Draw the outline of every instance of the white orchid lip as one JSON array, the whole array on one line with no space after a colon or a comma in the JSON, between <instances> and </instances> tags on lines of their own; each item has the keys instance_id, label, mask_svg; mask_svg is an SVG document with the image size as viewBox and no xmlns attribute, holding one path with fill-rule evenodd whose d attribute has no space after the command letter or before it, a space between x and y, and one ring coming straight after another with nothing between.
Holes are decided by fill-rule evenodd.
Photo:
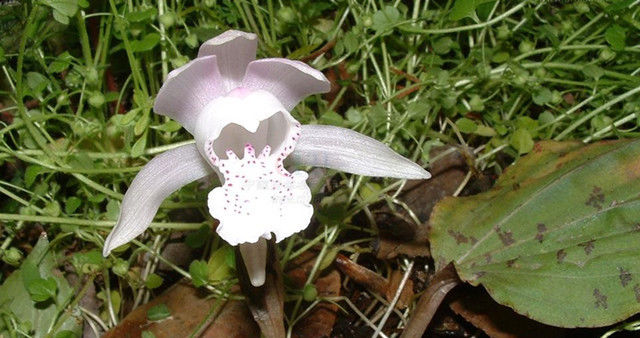
<instances>
[{"instance_id":1,"label":"white orchid lip","mask_svg":"<svg viewBox=\"0 0 640 338\"><path fill-rule=\"evenodd\" d=\"M278 241L305 228L313 212L310 202L311 194L306 182L307 174L301 171L290 173L284 168L283 161L292 153L301 134L301 126L289 113L275 96L265 91L238 87L222 97L217 98L205 106L197 121L195 135L197 147L212 166L218 169L223 186L210 191L208 204L211 215L220 221L217 232L224 240L233 245L245 243L256 243L260 238L271 239L273 233Z\"/></svg>"},{"instance_id":2,"label":"white orchid lip","mask_svg":"<svg viewBox=\"0 0 640 338\"><path fill-rule=\"evenodd\" d=\"M208 200L209 210L212 216L220 221L216 231L228 244L256 243L260 238L271 239L273 232L277 242L303 229L308 225L314 210L310 204L311 196L310 190L306 183L307 173L300 171L289 173L283 166L282 162L284 158L279 155L272 155L269 145L265 146L260 154L256 156L255 150L251 144L246 144L243 158L239 159L233 151L228 151L227 158L219 160L219 168L224 177L224 184L210 192ZM296 139L292 139L285 147L285 155L289 152Z\"/></svg>"}]
</instances>

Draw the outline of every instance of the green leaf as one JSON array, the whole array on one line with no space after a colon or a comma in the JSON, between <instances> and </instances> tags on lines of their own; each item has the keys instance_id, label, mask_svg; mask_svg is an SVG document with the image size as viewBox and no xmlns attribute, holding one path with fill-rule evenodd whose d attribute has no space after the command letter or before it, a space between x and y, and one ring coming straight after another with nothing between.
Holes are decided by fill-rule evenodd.
<instances>
[{"instance_id":1,"label":"green leaf","mask_svg":"<svg viewBox=\"0 0 640 338\"><path fill-rule=\"evenodd\" d=\"M45 169L41 166L37 165L31 165L26 168L24 176L25 186L28 187L32 186L38 174L39 174Z\"/></svg>"},{"instance_id":2,"label":"green leaf","mask_svg":"<svg viewBox=\"0 0 640 338\"><path fill-rule=\"evenodd\" d=\"M74 16L78 9L78 0L42 0L42 3L53 8L62 14L68 17Z\"/></svg>"},{"instance_id":3,"label":"green leaf","mask_svg":"<svg viewBox=\"0 0 640 338\"><path fill-rule=\"evenodd\" d=\"M143 135L137 140L131 148L131 156L133 157L137 157L141 156L146 148L147 132L145 131Z\"/></svg>"},{"instance_id":4,"label":"green leaf","mask_svg":"<svg viewBox=\"0 0 640 338\"><path fill-rule=\"evenodd\" d=\"M605 11L609 13L614 14L618 13L624 10L630 6L635 0L613 0L611 4L606 7L605 6Z\"/></svg>"},{"instance_id":5,"label":"green leaf","mask_svg":"<svg viewBox=\"0 0 640 338\"><path fill-rule=\"evenodd\" d=\"M132 40L130 44L132 52L141 52L148 51L152 49L159 43L161 38L158 33L149 33L139 40Z\"/></svg>"},{"instance_id":6,"label":"green leaf","mask_svg":"<svg viewBox=\"0 0 640 338\"><path fill-rule=\"evenodd\" d=\"M491 61L495 63L503 63L509 60L510 56L511 55L507 52L502 51L504 52L498 52L493 55Z\"/></svg>"},{"instance_id":7,"label":"green leaf","mask_svg":"<svg viewBox=\"0 0 640 338\"><path fill-rule=\"evenodd\" d=\"M370 109L367 115L368 118L373 126L375 127L379 126L387 121L388 112L387 111L382 105L378 103Z\"/></svg>"},{"instance_id":8,"label":"green leaf","mask_svg":"<svg viewBox=\"0 0 640 338\"><path fill-rule=\"evenodd\" d=\"M64 331L71 331L77 334L81 334L82 319L78 314L72 313L61 325L57 332L51 332L51 324L60 319L60 310L56 304L68 304L73 296L73 291L56 266L56 261L60 260L50 247L46 235L43 234L24 261L20 269L13 272L0 287L0 312L15 319L17 325L34 337L42 337ZM13 335L6 331L9 329L0 325L0 336L8 337ZM35 303L35 299L44 301ZM50 298L51 293L55 301ZM32 299L31 291L35 297Z\"/></svg>"},{"instance_id":9,"label":"green leaf","mask_svg":"<svg viewBox=\"0 0 640 338\"><path fill-rule=\"evenodd\" d=\"M26 74L26 78L28 87L32 90L33 94L37 96L46 88L49 83L49 79L43 75L39 73L35 72L30 72Z\"/></svg>"},{"instance_id":10,"label":"green leaf","mask_svg":"<svg viewBox=\"0 0 640 338\"><path fill-rule=\"evenodd\" d=\"M160 304L150 308L147 312L147 319L151 321L157 321L162 320L167 318L172 315L171 314L169 308L164 304Z\"/></svg>"},{"instance_id":11,"label":"green leaf","mask_svg":"<svg viewBox=\"0 0 640 338\"><path fill-rule=\"evenodd\" d=\"M342 126L344 121L344 120L341 115L340 115L333 111L328 111L324 113L323 113L319 119L321 124L340 126Z\"/></svg>"},{"instance_id":12,"label":"green leaf","mask_svg":"<svg viewBox=\"0 0 640 338\"><path fill-rule=\"evenodd\" d=\"M161 131L166 132L174 132L180 130L182 127L179 123L173 120L168 120L168 121L160 125L156 126L151 126L151 128Z\"/></svg>"},{"instance_id":13,"label":"green leaf","mask_svg":"<svg viewBox=\"0 0 640 338\"><path fill-rule=\"evenodd\" d=\"M607 42L611 45L612 49L616 51L620 51L624 49L626 45L626 29L619 25L615 24L608 28L605 32L605 38Z\"/></svg>"},{"instance_id":14,"label":"green leaf","mask_svg":"<svg viewBox=\"0 0 640 338\"><path fill-rule=\"evenodd\" d=\"M394 25L398 23L402 20L402 16L398 9L392 6L385 6L385 8L380 10L373 14L372 19L372 27L376 32L381 33L392 29ZM388 34L392 32L390 31L385 33Z\"/></svg>"},{"instance_id":15,"label":"green leaf","mask_svg":"<svg viewBox=\"0 0 640 338\"><path fill-rule=\"evenodd\" d=\"M461 133L472 133L476 131L478 127L478 126L473 120L463 117L459 119L455 122L455 123Z\"/></svg>"},{"instance_id":16,"label":"green leaf","mask_svg":"<svg viewBox=\"0 0 640 338\"><path fill-rule=\"evenodd\" d=\"M490 2L495 0L456 0L452 9L449 15L450 19L454 21L460 20L465 17L469 17L474 15L476 8L480 5L484 3Z\"/></svg>"},{"instance_id":17,"label":"green leaf","mask_svg":"<svg viewBox=\"0 0 640 338\"><path fill-rule=\"evenodd\" d=\"M604 70L596 65L590 64L589 65L585 65L582 70L585 75L594 78L596 81L604 75Z\"/></svg>"},{"instance_id":18,"label":"green leaf","mask_svg":"<svg viewBox=\"0 0 640 338\"><path fill-rule=\"evenodd\" d=\"M211 256L208 262L207 267L208 274L207 276L208 280L213 282L222 280L230 277L232 273L233 267L228 264L228 260L229 256L234 257L234 251L232 247L225 245L214 252Z\"/></svg>"},{"instance_id":19,"label":"green leaf","mask_svg":"<svg viewBox=\"0 0 640 338\"><path fill-rule=\"evenodd\" d=\"M51 278L43 279L45 278L39 278L29 282L27 285L27 289L32 299L37 302L43 302L56 296L57 285L55 279Z\"/></svg>"},{"instance_id":20,"label":"green leaf","mask_svg":"<svg viewBox=\"0 0 640 338\"><path fill-rule=\"evenodd\" d=\"M495 130L492 128L488 126L484 125L478 125L477 128L474 133L478 135L488 137L492 137L496 135L497 134Z\"/></svg>"},{"instance_id":21,"label":"green leaf","mask_svg":"<svg viewBox=\"0 0 640 338\"><path fill-rule=\"evenodd\" d=\"M196 249L202 247L210 236L210 230L208 225L202 225L198 230L188 233L185 238L185 244L191 248Z\"/></svg>"},{"instance_id":22,"label":"green leaf","mask_svg":"<svg viewBox=\"0 0 640 338\"><path fill-rule=\"evenodd\" d=\"M53 16L55 20L65 25L69 24L69 17L74 16L78 9L78 0L41 0L43 4L47 5L53 9Z\"/></svg>"},{"instance_id":23,"label":"green leaf","mask_svg":"<svg viewBox=\"0 0 640 338\"><path fill-rule=\"evenodd\" d=\"M43 209L43 212L48 215L51 216L55 217L59 216L61 212L61 208L59 203L55 200L48 202Z\"/></svg>"},{"instance_id":24,"label":"green leaf","mask_svg":"<svg viewBox=\"0 0 640 338\"><path fill-rule=\"evenodd\" d=\"M67 214L73 214L82 203L82 200L77 197L73 196L68 198L65 204L65 213Z\"/></svg>"},{"instance_id":25,"label":"green leaf","mask_svg":"<svg viewBox=\"0 0 640 338\"><path fill-rule=\"evenodd\" d=\"M68 330L62 330L55 334L54 338L75 338L80 336L75 333L75 332Z\"/></svg>"},{"instance_id":26,"label":"green leaf","mask_svg":"<svg viewBox=\"0 0 640 338\"><path fill-rule=\"evenodd\" d=\"M155 7L151 7L143 10L141 10L130 12L125 14L125 19L130 22L136 22L151 21L152 18L158 14L158 12L156 8Z\"/></svg>"},{"instance_id":27,"label":"green leaf","mask_svg":"<svg viewBox=\"0 0 640 338\"><path fill-rule=\"evenodd\" d=\"M521 159L501 176L492 190L475 196L445 199L435 207L430 220L432 227L430 241L438 270L453 261L460 278L474 285L482 284L496 301L513 308L517 312L547 324L564 327L589 327L610 325L640 312L640 252L637 247L640 242L640 156L640 140L604 141L586 147L580 142L542 142L537 144L533 153Z\"/></svg>"},{"instance_id":28,"label":"green leaf","mask_svg":"<svg viewBox=\"0 0 640 338\"><path fill-rule=\"evenodd\" d=\"M73 254L71 259L71 263L79 274L94 273L99 271L106 266L106 261L99 249L94 249L87 252L78 252Z\"/></svg>"},{"instance_id":29,"label":"green leaf","mask_svg":"<svg viewBox=\"0 0 640 338\"><path fill-rule=\"evenodd\" d=\"M342 44L343 43L347 53L352 53L356 51L357 51L358 47L359 47L360 41L357 34L352 31L350 31L345 34L341 40Z\"/></svg>"},{"instance_id":30,"label":"green leaf","mask_svg":"<svg viewBox=\"0 0 640 338\"><path fill-rule=\"evenodd\" d=\"M53 62L51 62L47 68L48 73L58 73L63 71L67 69L71 63L71 62L73 58L69 53L67 50L59 55L58 56Z\"/></svg>"},{"instance_id":31,"label":"green leaf","mask_svg":"<svg viewBox=\"0 0 640 338\"><path fill-rule=\"evenodd\" d=\"M120 212L120 203L119 201L114 199L110 199L108 203L107 202L105 217L106 218L110 220L116 221L118 219Z\"/></svg>"},{"instance_id":32,"label":"green leaf","mask_svg":"<svg viewBox=\"0 0 640 338\"><path fill-rule=\"evenodd\" d=\"M511 136L510 142L511 146L517 150L519 154L524 154L530 152L534 146L534 142L531 135L529 131L525 129L517 129Z\"/></svg>"},{"instance_id":33,"label":"green leaf","mask_svg":"<svg viewBox=\"0 0 640 338\"><path fill-rule=\"evenodd\" d=\"M64 25L68 25L69 23L69 17L65 15L59 11L54 9L53 12L53 18L60 23Z\"/></svg>"},{"instance_id":34,"label":"green leaf","mask_svg":"<svg viewBox=\"0 0 640 338\"><path fill-rule=\"evenodd\" d=\"M143 338L155 338L156 336L150 331L142 331L141 336Z\"/></svg>"},{"instance_id":35,"label":"green leaf","mask_svg":"<svg viewBox=\"0 0 640 338\"><path fill-rule=\"evenodd\" d=\"M111 290L111 291L108 298L107 295L106 290L102 290L96 294L96 297L101 300L105 303L105 309L109 303L109 298L110 300L110 305L113 309L114 313L119 313L122 302L122 298L119 292L115 290ZM106 316L106 312L105 310L105 314Z\"/></svg>"},{"instance_id":36,"label":"green leaf","mask_svg":"<svg viewBox=\"0 0 640 338\"><path fill-rule=\"evenodd\" d=\"M437 40L433 43L432 47L435 53L440 54L445 54L449 53L451 49L454 44L454 42L450 37L446 36Z\"/></svg>"},{"instance_id":37,"label":"green leaf","mask_svg":"<svg viewBox=\"0 0 640 338\"><path fill-rule=\"evenodd\" d=\"M533 101L538 105L543 105L547 103L551 102L553 96L551 90L545 87L542 87L535 91L532 96Z\"/></svg>"},{"instance_id":38,"label":"green leaf","mask_svg":"<svg viewBox=\"0 0 640 338\"><path fill-rule=\"evenodd\" d=\"M199 260L193 260L189 267L189 272L191 276L194 286L199 287L206 285L208 281L208 267L206 262Z\"/></svg>"},{"instance_id":39,"label":"green leaf","mask_svg":"<svg viewBox=\"0 0 640 338\"><path fill-rule=\"evenodd\" d=\"M544 112L540 114L538 119L539 123L545 125L553 123L554 119L555 121L555 117L551 112L547 111L544 111Z\"/></svg>"},{"instance_id":40,"label":"green leaf","mask_svg":"<svg viewBox=\"0 0 640 338\"><path fill-rule=\"evenodd\" d=\"M89 201L95 203L100 203L105 200L106 196L105 194L99 193L98 194L92 195L88 198Z\"/></svg>"},{"instance_id":41,"label":"green leaf","mask_svg":"<svg viewBox=\"0 0 640 338\"><path fill-rule=\"evenodd\" d=\"M152 273L148 275L146 280L145 281L145 286L149 289L153 289L157 288L161 286L163 282L163 279L158 275L154 273Z\"/></svg>"}]
</instances>

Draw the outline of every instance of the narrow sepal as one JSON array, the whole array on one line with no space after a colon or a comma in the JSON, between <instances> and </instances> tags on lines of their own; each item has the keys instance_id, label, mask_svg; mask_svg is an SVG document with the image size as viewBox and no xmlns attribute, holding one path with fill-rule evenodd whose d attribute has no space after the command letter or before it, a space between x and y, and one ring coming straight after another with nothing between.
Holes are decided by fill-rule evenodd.
<instances>
[{"instance_id":1,"label":"narrow sepal","mask_svg":"<svg viewBox=\"0 0 640 338\"><path fill-rule=\"evenodd\" d=\"M130 241L147 229L164 199L181 187L189 183L214 173L213 169L204 160L194 144L188 144L165 152L157 156L147 163L137 175L125 194L121 206L120 214L116 225L105 241L102 255L107 256L111 250Z\"/></svg>"},{"instance_id":2,"label":"narrow sepal","mask_svg":"<svg viewBox=\"0 0 640 338\"><path fill-rule=\"evenodd\" d=\"M417 164L398 154L386 145L372 138L349 129L339 127L322 125L303 125L301 136L293 152L289 158L294 164L329 168L360 175L380 177L387 177L407 179L427 179L431 177L430 173Z\"/></svg>"}]
</instances>

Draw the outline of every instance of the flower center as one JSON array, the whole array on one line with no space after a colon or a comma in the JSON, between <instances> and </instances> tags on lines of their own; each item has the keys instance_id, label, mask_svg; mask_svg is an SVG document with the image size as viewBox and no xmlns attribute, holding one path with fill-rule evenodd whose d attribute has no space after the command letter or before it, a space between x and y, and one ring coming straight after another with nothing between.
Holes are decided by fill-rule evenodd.
<instances>
[{"instance_id":1,"label":"flower center","mask_svg":"<svg viewBox=\"0 0 640 338\"><path fill-rule=\"evenodd\" d=\"M250 143L245 144L243 157L239 158L231 148L226 151L226 159L217 158L211 142L206 143L206 152L224 177L224 185L209 192L208 203L210 214L221 222L216 230L222 238L233 245L257 242L260 237L270 239L272 231L278 241L305 228L308 224L313 211L310 204L311 194L306 182L308 175L301 171L290 173L284 168L283 161L292 152L300 134L300 126L296 125L290 137L282 143L277 153L271 154L271 147L267 144L257 156L254 146Z\"/></svg>"}]
</instances>

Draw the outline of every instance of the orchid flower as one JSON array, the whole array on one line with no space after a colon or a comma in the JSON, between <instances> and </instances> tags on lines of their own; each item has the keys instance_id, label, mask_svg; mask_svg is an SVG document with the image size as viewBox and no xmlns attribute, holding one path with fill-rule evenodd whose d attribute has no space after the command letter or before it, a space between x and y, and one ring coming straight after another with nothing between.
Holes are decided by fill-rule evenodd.
<instances>
[{"instance_id":1,"label":"orchid flower","mask_svg":"<svg viewBox=\"0 0 640 338\"><path fill-rule=\"evenodd\" d=\"M267 241L273 237L278 242L306 228L313 213L310 190L306 183L308 176L304 171L288 171L283 162L286 158L295 165L331 168L354 174L407 179L427 179L431 175L420 166L396 153L383 143L351 130L334 126L302 125L289 113L306 96L330 91L330 84L323 74L302 62L279 58L256 59L257 35L230 30L202 44L196 59L170 72L155 100L154 111L178 121L195 139L195 143L181 146L160 154L147 163L134 179L123 199L117 224L105 241L103 254L107 256L113 249L128 242L146 230L164 199L184 185L210 175L217 175L223 185L213 189L208 196L208 206L211 216L219 221L216 231L220 237L232 245L238 245L252 284L257 287L264 283Z\"/></svg>"}]
</instances>

